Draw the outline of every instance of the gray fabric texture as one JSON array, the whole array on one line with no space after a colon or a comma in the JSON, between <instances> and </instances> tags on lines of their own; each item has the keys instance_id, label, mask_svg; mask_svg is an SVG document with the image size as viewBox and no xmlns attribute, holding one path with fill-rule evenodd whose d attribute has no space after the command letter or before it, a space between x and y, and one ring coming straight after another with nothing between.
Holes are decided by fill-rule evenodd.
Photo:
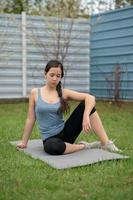
<instances>
[{"instance_id":1,"label":"gray fabric texture","mask_svg":"<svg viewBox=\"0 0 133 200\"><path fill-rule=\"evenodd\" d=\"M45 162L54 168L59 169L71 168L76 167L88 165L103 161L107 160L111 160L126 159L130 157L121 154L109 152L101 149L86 149L76 152L69 154L53 156L54 155L50 155L44 152L43 147L42 140L40 139L35 139L33 140L29 140L28 145L29 146L25 149L18 149L21 151L33 157L34 158L39 159ZM20 141L14 141L10 143L16 146L19 142Z\"/></svg>"}]
</instances>

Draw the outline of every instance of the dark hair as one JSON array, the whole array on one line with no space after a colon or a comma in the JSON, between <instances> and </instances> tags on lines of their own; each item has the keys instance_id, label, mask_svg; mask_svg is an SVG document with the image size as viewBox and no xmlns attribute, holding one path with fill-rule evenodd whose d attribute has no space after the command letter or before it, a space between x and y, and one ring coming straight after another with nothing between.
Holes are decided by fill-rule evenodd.
<instances>
[{"instance_id":1,"label":"dark hair","mask_svg":"<svg viewBox=\"0 0 133 200\"><path fill-rule=\"evenodd\" d=\"M61 104L61 108L63 112L67 112L70 108L69 109L69 105L65 99L63 98L62 93L62 85L61 80L56 87L56 89L58 93L58 95L60 99ZM64 71L62 63L57 60L50 60L47 64L45 68L45 73L47 73L51 68L56 67L60 67L61 71L61 77L62 79L64 75Z\"/></svg>"}]
</instances>

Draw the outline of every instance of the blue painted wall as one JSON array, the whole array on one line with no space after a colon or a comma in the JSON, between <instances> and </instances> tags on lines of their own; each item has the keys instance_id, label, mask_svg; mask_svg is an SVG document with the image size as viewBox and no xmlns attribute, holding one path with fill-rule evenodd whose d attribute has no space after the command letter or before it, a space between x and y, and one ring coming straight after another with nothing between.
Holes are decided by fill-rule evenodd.
<instances>
[{"instance_id":1,"label":"blue painted wall","mask_svg":"<svg viewBox=\"0 0 133 200\"><path fill-rule=\"evenodd\" d=\"M90 43L91 45L90 64L91 68L90 73L90 85L91 93L98 98L103 99L116 99L133 100L133 7L127 8L105 13L100 15L96 15L92 17L91 22L91 39Z\"/></svg>"}]
</instances>

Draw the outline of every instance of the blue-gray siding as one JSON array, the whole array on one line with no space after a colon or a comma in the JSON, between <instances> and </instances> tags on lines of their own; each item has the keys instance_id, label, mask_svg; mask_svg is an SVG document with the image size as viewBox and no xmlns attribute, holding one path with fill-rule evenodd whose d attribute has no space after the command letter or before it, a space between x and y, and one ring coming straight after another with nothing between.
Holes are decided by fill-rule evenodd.
<instances>
[{"instance_id":1,"label":"blue-gray siding","mask_svg":"<svg viewBox=\"0 0 133 200\"><path fill-rule=\"evenodd\" d=\"M91 93L95 95L97 98L110 99L120 98L121 99L133 100L133 6L125 9L116 10L112 12L105 13L100 16L97 15L92 17L91 24L92 28L91 29L91 38L90 45L91 43L90 66L91 66L90 73L90 85Z\"/></svg>"}]
</instances>

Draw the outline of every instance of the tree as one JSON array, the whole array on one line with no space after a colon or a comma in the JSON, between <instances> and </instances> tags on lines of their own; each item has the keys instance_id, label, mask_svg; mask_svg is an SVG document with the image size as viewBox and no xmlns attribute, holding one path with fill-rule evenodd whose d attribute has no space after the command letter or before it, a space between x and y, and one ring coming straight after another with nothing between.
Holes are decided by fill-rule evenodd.
<instances>
[{"instance_id":1,"label":"tree","mask_svg":"<svg viewBox=\"0 0 133 200\"><path fill-rule=\"evenodd\" d=\"M128 6L133 5L133 0L115 0L115 8L120 8Z\"/></svg>"},{"instance_id":2,"label":"tree","mask_svg":"<svg viewBox=\"0 0 133 200\"><path fill-rule=\"evenodd\" d=\"M91 16L91 15L102 12L106 10L107 10L108 2L104 0L99 0L93 1L95 0L90 0L86 2L85 1L82 7L84 12Z\"/></svg>"},{"instance_id":3,"label":"tree","mask_svg":"<svg viewBox=\"0 0 133 200\"><path fill-rule=\"evenodd\" d=\"M80 2L79 0L72 0L74 1L68 0L45 0L45 4L41 4L41 1L39 0L37 5L38 9L38 13L42 18L43 22L42 29L44 32L45 38L49 37L51 38L50 42L49 40L44 40L37 36L37 29L36 24L34 30L30 35L30 38L32 38L32 41L37 48L39 47L42 51L42 55L44 56L44 60L55 59L60 60L64 66L65 72L66 75L67 73L71 67L71 63L69 59L71 54L72 53L76 54L76 52L79 53L80 51L79 47L74 46L74 47L70 49L72 42L75 43L75 39L80 38L81 36L79 32L73 31L73 28L75 24L75 20L79 15L80 10L79 6ZM37 65L36 69L36 73L39 69ZM88 29L87 34L89 34L89 26ZM65 78L64 83L64 85L66 80ZM48 16L50 17L45 17ZM77 24L78 26L78 21Z\"/></svg>"},{"instance_id":4,"label":"tree","mask_svg":"<svg viewBox=\"0 0 133 200\"><path fill-rule=\"evenodd\" d=\"M22 14L20 13L24 11L28 13L29 7L30 9L29 2L28 0L8 0L5 2L0 3L5 6L3 6L3 12L5 13L9 13L20 14Z\"/></svg>"},{"instance_id":5,"label":"tree","mask_svg":"<svg viewBox=\"0 0 133 200\"><path fill-rule=\"evenodd\" d=\"M74 18L77 17L79 9L79 4L80 2L76 0L70 1L72 0L46 0L45 3L44 8L42 5L42 1L40 0L36 0L36 2L35 2L39 9L38 12L38 14L42 16L44 22L44 26L45 25L48 27L47 32L52 32L53 38L53 46L54 52L52 53L52 57L55 57L56 59L60 59L62 63L63 63L66 57L70 42L71 38L71 34L74 21ZM45 20L45 16L52 16L56 17L56 19L57 23L51 21L50 23ZM48 44L42 44L42 42L36 43L40 44L38 45L44 48L48 47ZM66 20L68 22L69 20L69 23L67 23L67 30L65 26L65 24ZM67 16L68 18L68 19L66 18Z\"/></svg>"},{"instance_id":6,"label":"tree","mask_svg":"<svg viewBox=\"0 0 133 200\"><path fill-rule=\"evenodd\" d=\"M72 0L74 1L70 0L44 0L46 1L40 0L36 0L35 3L35 8L40 12L44 14L42 15L49 16L58 16L60 14L64 16L65 17L73 18L74 17L78 17L80 14L80 4L81 4L80 0Z\"/></svg>"},{"instance_id":7,"label":"tree","mask_svg":"<svg viewBox=\"0 0 133 200\"><path fill-rule=\"evenodd\" d=\"M84 4L82 4L82 8L84 12L85 13L89 15L98 14L102 13L100 12L105 12L111 10L117 9L118 8L122 8L128 6L133 5L133 0L107 0L109 1L105 0L90 0L86 1L84 0Z\"/></svg>"}]
</instances>

